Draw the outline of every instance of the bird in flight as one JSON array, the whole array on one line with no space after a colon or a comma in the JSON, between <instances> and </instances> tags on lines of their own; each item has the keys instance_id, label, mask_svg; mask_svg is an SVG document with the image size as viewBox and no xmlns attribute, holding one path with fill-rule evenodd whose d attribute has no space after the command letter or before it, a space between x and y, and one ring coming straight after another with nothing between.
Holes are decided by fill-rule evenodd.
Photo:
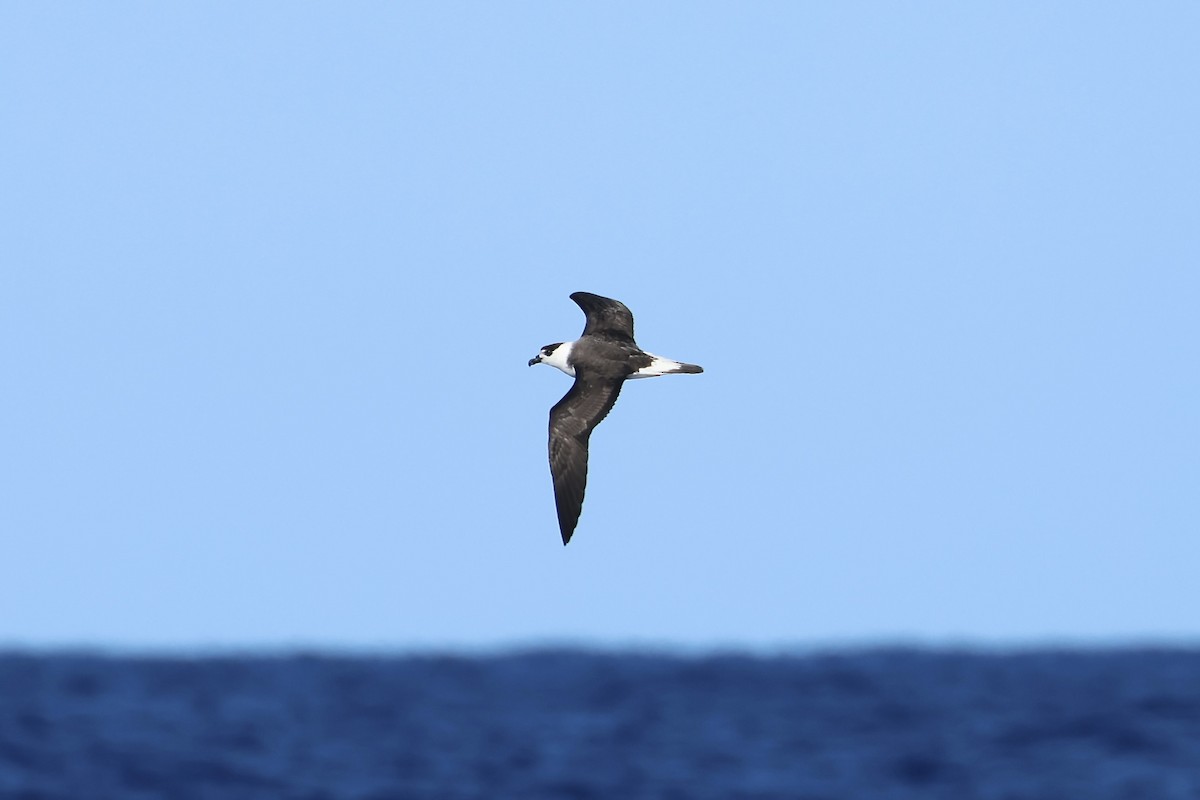
<instances>
[{"instance_id":1,"label":"bird in flight","mask_svg":"<svg viewBox=\"0 0 1200 800\"><path fill-rule=\"evenodd\" d=\"M625 380L681 373L694 374L704 372L700 366L667 359L642 351L635 342L633 316L627 307L619 301L586 292L575 292L569 296L586 314L586 325L578 341L547 344L528 362L530 366L541 363L555 367L575 379L571 388L550 411L548 449L560 530L564 546L571 538L581 513L587 477L588 445L592 430L610 413Z\"/></svg>"}]
</instances>

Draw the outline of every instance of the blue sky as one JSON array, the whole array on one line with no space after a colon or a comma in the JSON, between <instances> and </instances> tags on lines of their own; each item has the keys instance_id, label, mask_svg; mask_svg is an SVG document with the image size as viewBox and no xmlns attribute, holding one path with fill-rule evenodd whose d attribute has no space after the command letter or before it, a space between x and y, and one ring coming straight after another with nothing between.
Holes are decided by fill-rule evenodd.
<instances>
[{"instance_id":1,"label":"blue sky","mask_svg":"<svg viewBox=\"0 0 1200 800\"><path fill-rule=\"evenodd\" d=\"M1 12L0 240L0 448L0 642L27 646L192 647L470 647L547 642L759 647L872 642L1195 641L1200 634L1200 226L1200 53L1196 4L619 4L66 4L9 4ZM588 502L571 546L559 542L545 452L546 411L570 386L557 370L525 367L541 345L578 336L584 319L567 295L579 289L620 298L632 308L645 349L705 366L706 374L632 383L593 439Z\"/></svg>"}]
</instances>

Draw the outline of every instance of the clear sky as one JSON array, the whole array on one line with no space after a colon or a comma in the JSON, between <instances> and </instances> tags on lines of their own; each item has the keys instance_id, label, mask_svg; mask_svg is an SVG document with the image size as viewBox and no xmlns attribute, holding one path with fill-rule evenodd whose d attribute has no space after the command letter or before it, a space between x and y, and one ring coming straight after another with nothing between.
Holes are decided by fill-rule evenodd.
<instances>
[{"instance_id":1,"label":"clear sky","mask_svg":"<svg viewBox=\"0 0 1200 800\"><path fill-rule=\"evenodd\" d=\"M1200 5L1193 3L7 3L0 14L0 644L133 647L488 646L552 641L693 646L1200 639ZM705 366L705 374L633 382L593 437L589 493L574 541L560 544L545 453L547 411L571 383L553 368L525 366L541 345L578 336L584 317L567 296L578 289L616 297L631 306L645 349Z\"/></svg>"}]
</instances>

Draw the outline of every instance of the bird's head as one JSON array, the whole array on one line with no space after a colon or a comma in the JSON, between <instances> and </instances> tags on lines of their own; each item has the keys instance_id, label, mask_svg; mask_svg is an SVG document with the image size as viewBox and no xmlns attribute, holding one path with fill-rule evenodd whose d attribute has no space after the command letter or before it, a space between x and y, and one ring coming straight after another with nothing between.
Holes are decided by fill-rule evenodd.
<instances>
[{"instance_id":1,"label":"bird's head","mask_svg":"<svg viewBox=\"0 0 1200 800\"><path fill-rule=\"evenodd\" d=\"M541 348L538 354L528 362L529 366L541 363L545 363L558 369L571 376L575 376L575 368L568 363L568 357L574 343L564 343L560 342L547 345Z\"/></svg>"},{"instance_id":2,"label":"bird's head","mask_svg":"<svg viewBox=\"0 0 1200 800\"><path fill-rule=\"evenodd\" d=\"M555 350L563 343L554 343L542 347L537 355L533 358L529 360L528 365L532 366L536 364L541 363L546 359L551 357Z\"/></svg>"}]
</instances>

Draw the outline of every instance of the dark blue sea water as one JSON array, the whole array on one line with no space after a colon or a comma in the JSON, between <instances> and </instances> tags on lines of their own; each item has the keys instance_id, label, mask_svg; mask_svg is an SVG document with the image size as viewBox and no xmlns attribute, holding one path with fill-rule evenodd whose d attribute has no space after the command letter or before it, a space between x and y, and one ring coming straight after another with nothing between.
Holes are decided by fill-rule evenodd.
<instances>
[{"instance_id":1,"label":"dark blue sea water","mask_svg":"<svg viewBox=\"0 0 1200 800\"><path fill-rule=\"evenodd\" d=\"M299 655L272 657L139 658L0 653L0 799L318 798L713 798L1089 800L1110 799L1179 800L1200 798L1200 651L1133 650L1002 654L878 650L778 658L729 655L699 657L548 651L484 657L345 657Z\"/></svg>"}]
</instances>

